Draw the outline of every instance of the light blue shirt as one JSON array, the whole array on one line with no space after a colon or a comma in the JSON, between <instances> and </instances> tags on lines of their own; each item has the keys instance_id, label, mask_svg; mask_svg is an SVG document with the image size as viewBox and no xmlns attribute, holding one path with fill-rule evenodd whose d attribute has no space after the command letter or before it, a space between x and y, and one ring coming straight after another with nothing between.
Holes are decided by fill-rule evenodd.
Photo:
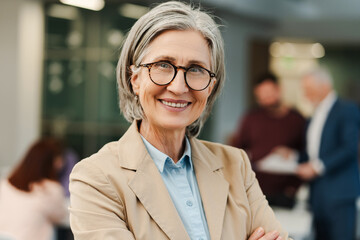
<instances>
[{"instance_id":1,"label":"light blue shirt","mask_svg":"<svg viewBox=\"0 0 360 240\"><path fill-rule=\"evenodd\" d=\"M142 138L149 154L153 160L157 167L167 188L173 202L189 236L193 240L210 240L210 236L206 218L204 212L195 174L191 158L191 145L186 137L186 144L184 154L176 164L174 162L171 158L157 149L152 145L143 137Z\"/></svg>"}]
</instances>

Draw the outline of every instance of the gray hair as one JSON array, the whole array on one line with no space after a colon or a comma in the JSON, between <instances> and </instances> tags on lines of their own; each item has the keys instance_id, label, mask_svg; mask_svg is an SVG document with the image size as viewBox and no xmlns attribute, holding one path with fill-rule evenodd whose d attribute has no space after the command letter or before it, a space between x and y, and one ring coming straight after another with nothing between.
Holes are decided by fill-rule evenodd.
<instances>
[{"instance_id":1,"label":"gray hair","mask_svg":"<svg viewBox=\"0 0 360 240\"><path fill-rule=\"evenodd\" d=\"M327 84L331 86L333 86L333 80L332 76L330 72L327 68L323 67L317 67L304 75L304 77L308 77L309 76L313 77L314 80L318 83L323 83Z\"/></svg>"},{"instance_id":2,"label":"gray hair","mask_svg":"<svg viewBox=\"0 0 360 240\"><path fill-rule=\"evenodd\" d=\"M205 109L201 115L197 120L187 127L186 132L187 136L192 137L197 136L210 113L216 99L220 93L225 81L225 74L224 53L223 40L219 31L219 27L211 16L198 8L181 2L173 1L160 4L141 17L133 26L125 39L116 69L120 109L126 120L130 122L137 120L144 119L144 113L139 101L132 89L130 80L132 74L131 65L138 66L145 55L149 45L156 37L165 31L170 30L195 30L201 33L208 43L211 57L211 71L215 72L216 81L212 91L207 101Z\"/></svg>"}]
</instances>

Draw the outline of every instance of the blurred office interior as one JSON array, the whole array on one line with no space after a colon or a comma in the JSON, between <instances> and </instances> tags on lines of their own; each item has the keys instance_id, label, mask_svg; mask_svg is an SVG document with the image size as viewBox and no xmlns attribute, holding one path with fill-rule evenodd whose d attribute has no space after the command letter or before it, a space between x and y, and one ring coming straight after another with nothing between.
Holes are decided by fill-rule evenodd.
<instances>
[{"instance_id":1,"label":"blurred office interior","mask_svg":"<svg viewBox=\"0 0 360 240\"><path fill-rule=\"evenodd\" d=\"M19 158L35 139L43 135L53 135L61 138L83 158L95 152L105 143L120 138L129 125L118 110L115 69L121 43L127 31L138 18L147 11L149 6L160 1L144 1L106 0L102 9L92 10L66 5L57 0L1 0L0 5L0 70L1 74L0 97L1 112L0 129L0 169L4 173L18 162ZM340 96L354 101L360 104L360 13L360 1L350 0L339 1L335 0L202 0L200 4L219 18L225 43L227 76L225 87L202 133L201 138L224 143L229 135L234 131L239 118L254 102L252 95L253 78L267 70L271 70L278 75L284 88L283 95L285 101L298 109L307 117L312 111L304 99L299 81L302 74L317 64L322 64L329 68L335 79L335 86Z\"/></svg>"}]
</instances>

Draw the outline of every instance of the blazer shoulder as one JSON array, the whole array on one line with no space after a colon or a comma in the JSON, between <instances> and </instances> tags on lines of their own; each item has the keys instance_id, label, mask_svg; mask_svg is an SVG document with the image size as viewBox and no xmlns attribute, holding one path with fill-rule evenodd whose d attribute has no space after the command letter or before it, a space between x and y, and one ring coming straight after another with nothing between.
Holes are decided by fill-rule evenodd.
<instances>
[{"instance_id":1,"label":"blazer shoulder","mask_svg":"<svg viewBox=\"0 0 360 240\"><path fill-rule=\"evenodd\" d=\"M359 121L360 121L360 107L358 106L354 103L350 101L341 99L338 99L335 103L333 107L333 111L339 115L344 116L348 116Z\"/></svg>"},{"instance_id":2,"label":"blazer shoulder","mask_svg":"<svg viewBox=\"0 0 360 240\"><path fill-rule=\"evenodd\" d=\"M117 146L117 142L111 142L106 144L97 152L88 157L83 159L74 166L73 172L78 169L81 168L87 169L87 168L91 167L103 170L105 168L113 167L116 163L118 159Z\"/></svg>"},{"instance_id":3,"label":"blazer shoulder","mask_svg":"<svg viewBox=\"0 0 360 240\"><path fill-rule=\"evenodd\" d=\"M248 158L244 150L231 146L219 143L200 140L200 143L210 152L218 158L220 158L225 165L230 164L230 165L234 164L238 164L242 162L248 161Z\"/></svg>"},{"instance_id":4,"label":"blazer shoulder","mask_svg":"<svg viewBox=\"0 0 360 240\"><path fill-rule=\"evenodd\" d=\"M230 152L237 151L238 153L239 149L241 152L241 149L228 145L220 143L203 140L197 140L202 144L208 149L212 152L214 153L221 152Z\"/></svg>"},{"instance_id":5,"label":"blazer shoulder","mask_svg":"<svg viewBox=\"0 0 360 240\"><path fill-rule=\"evenodd\" d=\"M335 107L347 109L350 109L354 110L355 109L360 110L360 106L358 106L354 103L348 100L344 99L339 99L339 98L335 101L334 106Z\"/></svg>"},{"instance_id":6,"label":"blazer shoulder","mask_svg":"<svg viewBox=\"0 0 360 240\"><path fill-rule=\"evenodd\" d=\"M205 157L209 156L206 161L216 162L219 167L223 176L229 183L239 182L241 178L245 187L248 188L254 181L255 176L252 170L251 164L247 155L244 150L234 147L218 143L210 142L200 140L201 144L212 154L204 155ZM209 163L214 165L214 163Z\"/></svg>"},{"instance_id":7,"label":"blazer shoulder","mask_svg":"<svg viewBox=\"0 0 360 240\"><path fill-rule=\"evenodd\" d=\"M116 191L114 187L114 182L121 184L126 183L126 180L124 180L125 175L120 171L116 171L119 169L118 165L117 142L110 142L103 147L96 153L82 160L75 165L70 175L70 193L79 192L83 193L84 191L88 191L88 187L95 189L103 194L107 196L111 199L115 199L116 201L121 202L120 197ZM114 177L114 176L117 176L116 181ZM78 184L80 183L86 183L84 184Z\"/></svg>"}]
</instances>

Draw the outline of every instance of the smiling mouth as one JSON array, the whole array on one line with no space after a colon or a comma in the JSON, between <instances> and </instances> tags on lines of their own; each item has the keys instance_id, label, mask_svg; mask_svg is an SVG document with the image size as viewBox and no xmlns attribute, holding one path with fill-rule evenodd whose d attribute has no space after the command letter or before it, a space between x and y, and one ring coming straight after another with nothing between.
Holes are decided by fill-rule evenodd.
<instances>
[{"instance_id":1,"label":"smiling mouth","mask_svg":"<svg viewBox=\"0 0 360 240\"><path fill-rule=\"evenodd\" d=\"M183 108L189 105L190 103L191 102L180 103L170 102L163 100L160 101L164 104L164 105L176 108Z\"/></svg>"}]
</instances>

